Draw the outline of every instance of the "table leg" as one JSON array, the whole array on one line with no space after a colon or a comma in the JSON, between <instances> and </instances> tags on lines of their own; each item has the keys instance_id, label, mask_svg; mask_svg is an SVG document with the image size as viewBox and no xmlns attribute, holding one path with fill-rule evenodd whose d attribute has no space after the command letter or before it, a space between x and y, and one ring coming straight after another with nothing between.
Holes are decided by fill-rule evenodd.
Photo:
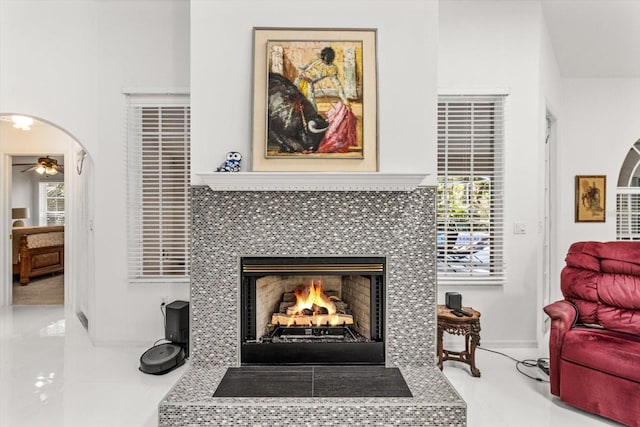
<instances>
[{"instance_id":1,"label":"table leg","mask_svg":"<svg viewBox=\"0 0 640 427\"><path fill-rule=\"evenodd\" d=\"M438 366L441 371L443 370L443 337L444 331L440 328L438 328L437 335L437 342L438 362Z\"/></svg>"},{"instance_id":2,"label":"table leg","mask_svg":"<svg viewBox=\"0 0 640 427\"><path fill-rule=\"evenodd\" d=\"M475 351L477 346L480 342L480 335L475 333L470 334L470 339L471 343L469 352L470 364L472 376L477 377L481 376L479 369L475 366Z\"/></svg>"}]
</instances>

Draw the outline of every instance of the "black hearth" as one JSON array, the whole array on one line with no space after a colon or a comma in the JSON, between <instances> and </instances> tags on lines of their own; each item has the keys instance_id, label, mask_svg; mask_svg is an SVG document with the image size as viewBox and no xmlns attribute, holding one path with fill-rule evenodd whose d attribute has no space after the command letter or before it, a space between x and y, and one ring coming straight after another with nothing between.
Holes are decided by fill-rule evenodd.
<instances>
[{"instance_id":1,"label":"black hearth","mask_svg":"<svg viewBox=\"0 0 640 427\"><path fill-rule=\"evenodd\" d=\"M385 264L385 257L243 257L241 261L242 282L241 293L241 365L271 365L372 364L382 365L385 361L384 339Z\"/></svg>"}]
</instances>

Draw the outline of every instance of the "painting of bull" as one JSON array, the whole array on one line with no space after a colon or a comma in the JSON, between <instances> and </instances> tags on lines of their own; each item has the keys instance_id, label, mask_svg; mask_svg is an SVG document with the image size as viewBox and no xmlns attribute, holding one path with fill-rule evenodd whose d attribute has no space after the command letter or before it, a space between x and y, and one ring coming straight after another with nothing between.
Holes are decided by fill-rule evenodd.
<instances>
[{"instance_id":1,"label":"painting of bull","mask_svg":"<svg viewBox=\"0 0 640 427\"><path fill-rule=\"evenodd\" d=\"M293 171L300 172L323 171L377 171L377 112L376 29L337 30L330 28L303 29L299 28L254 28L253 115L251 167L253 171Z\"/></svg>"},{"instance_id":2,"label":"painting of bull","mask_svg":"<svg viewBox=\"0 0 640 427\"><path fill-rule=\"evenodd\" d=\"M279 74L270 71L268 81L268 131L267 139L268 149L283 153L300 153L307 154L316 152L329 125L327 121L320 116L312 104L291 81Z\"/></svg>"}]
</instances>

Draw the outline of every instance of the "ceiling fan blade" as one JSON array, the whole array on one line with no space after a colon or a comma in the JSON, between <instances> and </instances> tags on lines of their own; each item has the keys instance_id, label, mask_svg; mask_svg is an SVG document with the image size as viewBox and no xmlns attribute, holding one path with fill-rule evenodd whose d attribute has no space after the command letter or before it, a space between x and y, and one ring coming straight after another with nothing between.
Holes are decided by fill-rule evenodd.
<instances>
[{"instance_id":1,"label":"ceiling fan blade","mask_svg":"<svg viewBox=\"0 0 640 427\"><path fill-rule=\"evenodd\" d=\"M56 159L55 159L48 156L44 157L39 157L37 163L16 163L11 166L30 166L20 172L26 172L35 170L39 168L49 169L50 168L54 169L56 172L63 173L64 171L64 165L60 165Z\"/></svg>"}]
</instances>

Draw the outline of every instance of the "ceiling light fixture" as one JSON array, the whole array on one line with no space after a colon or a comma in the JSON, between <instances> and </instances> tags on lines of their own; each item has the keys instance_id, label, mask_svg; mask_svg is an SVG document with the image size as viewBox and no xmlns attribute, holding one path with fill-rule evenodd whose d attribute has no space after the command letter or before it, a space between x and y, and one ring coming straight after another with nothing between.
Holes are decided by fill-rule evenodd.
<instances>
[{"instance_id":1,"label":"ceiling light fixture","mask_svg":"<svg viewBox=\"0 0 640 427\"><path fill-rule=\"evenodd\" d=\"M46 167L42 165L40 165L34 170L38 173L41 174L41 175L45 173L49 175L55 175L59 172L53 167Z\"/></svg>"},{"instance_id":2,"label":"ceiling light fixture","mask_svg":"<svg viewBox=\"0 0 640 427\"><path fill-rule=\"evenodd\" d=\"M38 158L38 162L34 165L22 171L25 172L33 170L39 174L55 175L59 172L63 172L64 168L54 159L48 156Z\"/></svg>"},{"instance_id":3,"label":"ceiling light fixture","mask_svg":"<svg viewBox=\"0 0 640 427\"><path fill-rule=\"evenodd\" d=\"M30 130L32 125L33 125L33 119L30 117L17 115L13 115L12 114L11 119L13 123L13 127L26 131Z\"/></svg>"}]
</instances>

